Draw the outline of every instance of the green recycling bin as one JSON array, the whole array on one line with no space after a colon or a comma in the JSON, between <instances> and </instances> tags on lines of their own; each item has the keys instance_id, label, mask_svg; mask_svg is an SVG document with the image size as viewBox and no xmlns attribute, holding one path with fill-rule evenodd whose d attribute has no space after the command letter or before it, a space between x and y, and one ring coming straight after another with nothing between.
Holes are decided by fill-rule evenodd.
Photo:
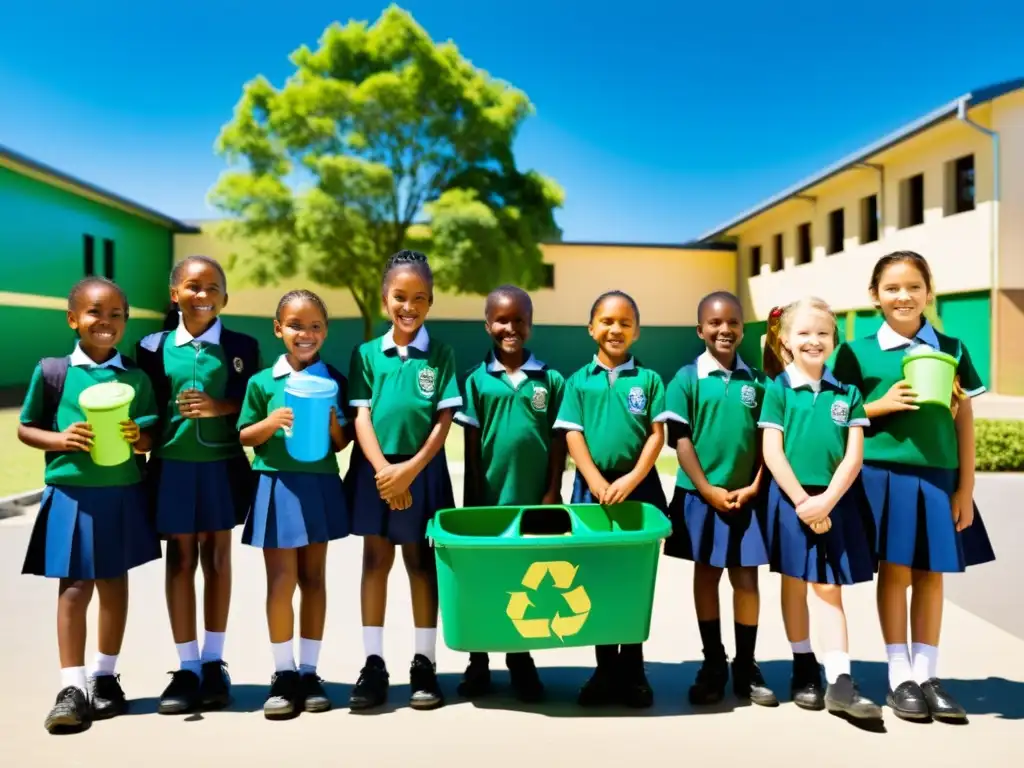
<instances>
[{"instance_id":1,"label":"green recycling bin","mask_svg":"<svg viewBox=\"0 0 1024 768\"><path fill-rule=\"evenodd\" d=\"M524 507L476 507L440 510L428 524L427 537L432 541L436 559L444 643L455 651L516 652L579 646L640 643L648 638L661 543L671 532L671 523L657 507L635 501L606 507L596 504Z\"/></svg>"}]
</instances>

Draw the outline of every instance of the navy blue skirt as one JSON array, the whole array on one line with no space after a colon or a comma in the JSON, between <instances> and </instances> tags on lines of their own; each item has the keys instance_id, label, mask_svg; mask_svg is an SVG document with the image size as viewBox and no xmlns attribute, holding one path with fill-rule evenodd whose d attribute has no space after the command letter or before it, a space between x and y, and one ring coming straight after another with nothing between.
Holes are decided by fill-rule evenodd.
<instances>
[{"instance_id":1,"label":"navy blue skirt","mask_svg":"<svg viewBox=\"0 0 1024 768\"><path fill-rule=\"evenodd\" d=\"M127 486L103 487L87 487L63 485L47 486L43 494L24 562L23 573L48 577L80 580L109 579L121 577L131 569L161 557L160 543L148 511L148 499L142 483Z\"/></svg>"},{"instance_id":2,"label":"navy blue skirt","mask_svg":"<svg viewBox=\"0 0 1024 768\"><path fill-rule=\"evenodd\" d=\"M657 469L653 468L649 473L637 486L627 500L651 504L655 506L664 513L667 511L667 502ZM587 483L578 469L575 474L571 503L576 504L589 504L596 503ZM625 472L602 471L602 476L610 483L624 476Z\"/></svg>"},{"instance_id":3,"label":"navy blue skirt","mask_svg":"<svg viewBox=\"0 0 1024 768\"><path fill-rule=\"evenodd\" d=\"M291 549L342 538L349 534L349 516L340 475L334 474L287 472L257 472L257 489L243 529L242 543L262 548Z\"/></svg>"},{"instance_id":4,"label":"navy blue skirt","mask_svg":"<svg viewBox=\"0 0 1024 768\"><path fill-rule=\"evenodd\" d=\"M816 534L800 520L792 503L773 478L768 493L767 516L767 532L771 571L813 583L847 585L872 581L876 568L873 545L873 531L859 490L856 486L843 497L831 513L832 528L824 534ZM825 489L806 487L806 491L813 496Z\"/></svg>"},{"instance_id":5,"label":"navy blue skirt","mask_svg":"<svg viewBox=\"0 0 1024 768\"><path fill-rule=\"evenodd\" d=\"M152 458L147 465L147 477L156 517L156 528L161 536L189 534L230 530L244 521L255 492L255 476L247 457L244 455L230 459L208 462L193 462L168 459Z\"/></svg>"},{"instance_id":6,"label":"navy blue skirt","mask_svg":"<svg viewBox=\"0 0 1024 768\"><path fill-rule=\"evenodd\" d=\"M958 534L952 516L951 497L957 487L957 470L876 463L864 463L861 474L861 482L875 522L879 560L922 570L936 572L963 572L967 567L993 561L995 557L986 529L976 506L972 525Z\"/></svg>"},{"instance_id":7,"label":"navy blue skirt","mask_svg":"<svg viewBox=\"0 0 1024 768\"><path fill-rule=\"evenodd\" d=\"M673 533L665 542L664 553L668 556L689 560L719 568L762 566L769 563L768 549L764 530L765 520L764 504L758 504L756 499L750 508L728 513L720 513L707 503L699 493L677 486L668 512L673 525Z\"/></svg>"},{"instance_id":8,"label":"navy blue skirt","mask_svg":"<svg viewBox=\"0 0 1024 768\"><path fill-rule=\"evenodd\" d=\"M455 506L452 485L443 448L413 481L409 489L413 503L409 509L393 511L380 496L376 486L375 473L372 466L356 445L353 450L350 466L345 478L345 485L352 522L351 532L356 535L384 537L396 545L425 541L427 523L437 511ZM388 463L397 463L411 458L411 456L387 455Z\"/></svg>"}]
</instances>

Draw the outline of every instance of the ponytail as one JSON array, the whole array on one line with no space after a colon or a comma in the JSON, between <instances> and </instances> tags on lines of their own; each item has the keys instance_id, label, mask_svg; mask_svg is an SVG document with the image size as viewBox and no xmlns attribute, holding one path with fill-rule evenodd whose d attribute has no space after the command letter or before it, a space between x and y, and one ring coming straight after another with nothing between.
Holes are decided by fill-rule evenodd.
<instances>
[{"instance_id":1,"label":"ponytail","mask_svg":"<svg viewBox=\"0 0 1024 768\"><path fill-rule=\"evenodd\" d=\"M785 367L785 363L782 349L781 336L782 316L784 311L784 307L774 307L769 314L763 352L762 369L764 373L773 379L780 375Z\"/></svg>"},{"instance_id":2,"label":"ponytail","mask_svg":"<svg viewBox=\"0 0 1024 768\"><path fill-rule=\"evenodd\" d=\"M163 321L162 330L167 331L171 331L176 329L180 322L179 311L179 307L177 303L173 302L170 305Z\"/></svg>"}]
</instances>

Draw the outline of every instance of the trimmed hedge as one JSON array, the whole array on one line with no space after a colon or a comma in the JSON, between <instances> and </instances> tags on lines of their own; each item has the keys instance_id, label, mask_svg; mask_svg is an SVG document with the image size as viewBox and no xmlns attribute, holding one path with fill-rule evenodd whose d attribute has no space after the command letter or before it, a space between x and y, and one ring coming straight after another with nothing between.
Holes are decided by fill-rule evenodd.
<instances>
[{"instance_id":1,"label":"trimmed hedge","mask_svg":"<svg viewBox=\"0 0 1024 768\"><path fill-rule=\"evenodd\" d=\"M977 419L975 425L975 439L976 469L980 472L1001 472L1024 471L1024 420L999 420Z\"/></svg>"}]
</instances>

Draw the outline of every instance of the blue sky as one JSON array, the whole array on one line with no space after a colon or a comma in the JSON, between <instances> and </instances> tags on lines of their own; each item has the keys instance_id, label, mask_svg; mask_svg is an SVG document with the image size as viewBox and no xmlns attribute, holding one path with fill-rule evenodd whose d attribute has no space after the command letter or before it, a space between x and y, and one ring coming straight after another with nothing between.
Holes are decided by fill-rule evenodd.
<instances>
[{"instance_id":1,"label":"blue sky","mask_svg":"<svg viewBox=\"0 0 1024 768\"><path fill-rule=\"evenodd\" d=\"M837 3L796 1L720 3L634 2L407 0L404 4L435 39L453 39L473 63L527 91L538 110L516 141L518 163L554 176L566 190L568 202L558 217L567 239L628 242L683 242L881 135L975 87L1024 75L1024 4L1000 0L967 5L946 0ZM204 197L224 165L211 148L221 125L229 119L244 82L260 73L279 85L291 71L287 55L303 42L312 45L329 22L377 18L384 2L195 0L155 3L119 0L35 0L8 4L0 31L0 143L178 218L210 218Z\"/></svg>"}]
</instances>

